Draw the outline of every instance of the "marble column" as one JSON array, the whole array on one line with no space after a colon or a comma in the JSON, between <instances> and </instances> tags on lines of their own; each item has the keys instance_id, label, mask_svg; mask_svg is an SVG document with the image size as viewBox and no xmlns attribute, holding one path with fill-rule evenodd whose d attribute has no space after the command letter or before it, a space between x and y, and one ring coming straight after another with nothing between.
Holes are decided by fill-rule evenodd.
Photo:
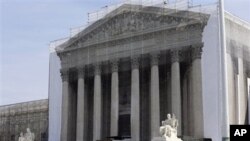
<instances>
[{"instance_id":1,"label":"marble column","mask_svg":"<svg viewBox=\"0 0 250 141\"><path fill-rule=\"evenodd\" d=\"M183 111L183 117L182 121L183 127L182 127L183 129L183 133L181 134L186 135L188 135L188 86L187 73L184 77L183 82L183 88L182 86L183 92L183 107L182 105Z\"/></svg>"},{"instance_id":2,"label":"marble column","mask_svg":"<svg viewBox=\"0 0 250 141\"><path fill-rule=\"evenodd\" d=\"M118 136L118 128L119 112L119 84L118 67L118 60L113 60L111 63L112 74L111 83L111 127L110 132L111 136Z\"/></svg>"},{"instance_id":3,"label":"marble column","mask_svg":"<svg viewBox=\"0 0 250 141\"><path fill-rule=\"evenodd\" d=\"M247 112L247 100L248 98L246 92L245 74L244 69L243 58L241 57L239 57L238 60L238 68L239 76L238 89L238 93L239 109L239 124L245 124L245 120Z\"/></svg>"},{"instance_id":4,"label":"marble column","mask_svg":"<svg viewBox=\"0 0 250 141\"><path fill-rule=\"evenodd\" d=\"M171 91L172 109L172 113L175 114L181 124L182 121L181 108L181 94L180 77L180 70L179 57L179 53L181 53L177 50L171 50L171 83ZM178 131L178 135L182 135L182 127L180 123L177 130Z\"/></svg>"},{"instance_id":5,"label":"marble column","mask_svg":"<svg viewBox=\"0 0 250 141\"><path fill-rule=\"evenodd\" d=\"M76 130L77 137L77 141L82 141L86 140L84 139L85 129L84 131L85 121L84 117L85 113L85 108L84 104L85 98L85 91L84 86L85 88L84 79L84 69L85 68L81 67L79 68L78 69L78 79L77 96L77 132Z\"/></svg>"},{"instance_id":6,"label":"marble column","mask_svg":"<svg viewBox=\"0 0 250 141\"><path fill-rule=\"evenodd\" d=\"M202 75L201 64L202 46L200 45L198 46L193 46L192 49L192 68L191 72L192 82L192 89L191 87L192 93L191 92L192 96L192 110L193 126L193 133L194 137L201 138L205 137L204 136L203 113L203 107L202 88Z\"/></svg>"},{"instance_id":7,"label":"marble column","mask_svg":"<svg viewBox=\"0 0 250 141\"><path fill-rule=\"evenodd\" d=\"M61 128L61 141L68 141L69 137L68 129L69 127L69 98L70 100L69 95L70 97L69 90L69 71L66 69L61 69L61 77L63 82L62 87L62 111Z\"/></svg>"},{"instance_id":8,"label":"marble column","mask_svg":"<svg viewBox=\"0 0 250 141\"><path fill-rule=\"evenodd\" d=\"M236 99L236 124L240 124L240 108L239 93L239 89L238 91L239 87L239 77L238 73L234 75L235 79L235 84L234 82L235 87ZM238 71L238 68L237 69Z\"/></svg>"},{"instance_id":9,"label":"marble column","mask_svg":"<svg viewBox=\"0 0 250 141\"><path fill-rule=\"evenodd\" d=\"M159 76L158 59L158 54L151 54L151 78L150 95L150 115L151 139L159 136L160 118L160 108L159 83Z\"/></svg>"},{"instance_id":10,"label":"marble column","mask_svg":"<svg viewBox=\"0 0 250 141\"><path fill-rule=\"evenodd\" d=\"M194 117L193 112L194 114L193 110L194 110L192 107L193 101L191 100L193 100L192 96L193 98L192 85L193 81L192 80L192 64L189 70L188 68L187 77L187 85L188 91L188 95L187 99L188 98L187 102L188 108L188 133L189 136L194 136L194 132L193 130L194 126L194 122L193 118L194 120L193 115Z\"/></svg>"},{"instance_id":11,"label":"marble column","mask_svg":"<svg viewBox=\"0 0 250 141\"><path fill-rule=\"evenodd\" d=\"M93 113L94 111L93 120L93 141L100 140L102 135L102 99L101 82L101 68L100 64L95 64L94 69L94 100L93 107L94 105Z\"/></svg>"},{"instance_id":12,"label":"marble column","mask_svg":"<svg viewBox=\"0 0 250 141\"><path fill-rule=\"evenodd\" d=\"M140 91L139 82L140 84L139 75L139 62L138 58L132 58L131 67L132 71L131 78L131 137L133 141L140 141Z\"/></svg>"},{"instance_id":13,"label":"marble column","mask_svg":"<svg viewBox=\"0 0 250 141\"><path fill-rule=\"evenodd\" d=\"M234 77L234 70L233 59L231 55L232 54L227 53L227 68L228 74L227 72L228 76L228 101L229 105L228 103L229 111L229 124L235 124L237 123L236 116L236 99L237 99L235 94Z\"/></svg>"}]
</instances>

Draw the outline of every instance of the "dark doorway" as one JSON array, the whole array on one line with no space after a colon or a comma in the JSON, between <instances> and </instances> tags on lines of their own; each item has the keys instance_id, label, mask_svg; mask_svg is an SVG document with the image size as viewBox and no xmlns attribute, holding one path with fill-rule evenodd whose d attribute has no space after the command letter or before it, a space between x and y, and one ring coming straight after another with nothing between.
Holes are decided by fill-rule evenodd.
<instances>
[{"instance_id":1,"label":"dark doorway","mask_svg":"<svg viewBox=\"0 0 250 141\"><path fill-rule=\"evenodd\" d=\"M120 137L130 137L131 133L130 132L131 123L130 125L130 114L126 114L124 115L120 115L119 118L119 133L118 133Z\"/></svg>"}]
</instances>

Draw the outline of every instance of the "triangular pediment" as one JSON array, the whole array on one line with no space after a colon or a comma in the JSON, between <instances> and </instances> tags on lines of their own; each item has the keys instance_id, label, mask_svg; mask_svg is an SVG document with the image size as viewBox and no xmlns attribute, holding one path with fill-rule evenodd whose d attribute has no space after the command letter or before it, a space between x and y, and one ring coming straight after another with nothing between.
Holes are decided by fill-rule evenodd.
<instances>
[{"instance_id":1,"label":"triangular pediment","mask_svg":"<svg viewBox=\"0 0 250 141\"><path fill-rule=\"evenodd\" d=\"M202 18L200 13L191 12L187 11L178 11L174 9L161 8L157 7L143 7L139 5L131 5L125 4L106 15L105 17L95 22L79 33L73 37L68 41L61 46L61 48L68 48L66 49L83 47L95 42L97 43L106 40L117 39L128 36L142 33L147 32L154 32L155 30L159 30L163 28L169 27L173 27L184 26L188 24L193 22L197 22L201 23L201 22L205 16L205 18L209 17L205 14Z\"/></svg>"}]
</instances>

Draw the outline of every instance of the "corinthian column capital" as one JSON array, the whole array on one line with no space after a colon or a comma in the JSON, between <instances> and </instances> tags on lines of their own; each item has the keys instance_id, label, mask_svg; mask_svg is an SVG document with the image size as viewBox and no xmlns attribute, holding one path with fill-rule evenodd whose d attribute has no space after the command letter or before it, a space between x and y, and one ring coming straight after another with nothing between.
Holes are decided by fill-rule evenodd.
<instances>
[{"instance_id":1,"label":"corinthian column capital","mask_svg":"<svg viewBox=\"0 0 250 141\"><path fill-rule=\"evenodd\" d=\"M117 59L113 60L111 62L111 71L114 72L118 72L119 66L119 60Z\"/></svg>"},{"instance_id":2,"label":"corinthian column capital","mask_svg":"<svg viewBox=\"0 0 250 141\"><path fill-rule=\"evenodd\" d=\"M62 81L68 81L69 79L69 69L62 69L60 70Z\"/></svg>"},{"instance_id":3,"label":"corinthian column capital","mask_svg":"<svg viewBox=\"0 0 250 141\"><path fill-rule=\"evenodd\" d=\"M134 57L132 58L131 59L131 67L132 69L136 69L139 68L139 57Z\"/></svg>"},{"instance_id":4,"label":"corinthian column capital","mask_svg":"<svg viewBox=\"0 0 250 141\"><path fill-rule=\"evenodd\" d=\"M198 44L196 45L192 45L191 52L192 60L199 59L201 59L202 54L202 50L203 44Z\"/></svg>"},{"instance_id":5,"label":"corinthian column capital","mask_svg":"<svg viewBox=\"0 0 250 141\"><path fill-rule=\"evenodd\" d=\"M78 78L84 78L85 74L85 67L82 66L77 68L78 74Z\"/></svg>"},{"instance_id":6,"label":"corinthian column capital","mask_svg":"<svg viewBox=\"0 0 250 141\"><path fill-rule=\"evenodd\" d=\"M171 51L170 49L171 63L178 62L179 62L180 55L180 51L176 49L172 49Z\"/></svg>"},{"instance_id":7,"label":"corinthian column capital","mask_svg":"<svg viewBox=\"0 0 250 141\"><path fill-rule=\"evenodd\" d=\"M97 63L95 64L94 65L94 74L96 75L100 75L101 73L101 63Z\"/></svg>"},{"instance_id":8,"label":"corinthian column capital","mask_svg":"<svg viewBox=\"0 0 250 141\"><path fill-rule=\"evenodd\" d=\"M153 53L151 54L150 55L150 62L151 66L158 65L159 59L159 53Z\"/></svg>"}]
</instances>

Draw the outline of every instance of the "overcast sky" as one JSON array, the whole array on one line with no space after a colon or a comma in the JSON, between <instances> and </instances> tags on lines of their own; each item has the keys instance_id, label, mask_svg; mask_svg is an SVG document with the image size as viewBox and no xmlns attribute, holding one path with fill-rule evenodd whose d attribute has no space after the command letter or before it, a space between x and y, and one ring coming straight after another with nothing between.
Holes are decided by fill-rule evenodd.
<instances>
[{"instance_id":1,"label":"overcast sky","mask_svg":"<svg viewBox=\"0 0 250 141\"><path fill-rule=\"evenodd\" d=\"M85 25L87 21L87 13L100 9L101 7L122 1L123 0L0 0L0 33L0 105L10 104L20 102L35 100L48 98L48 89L49 51L48 46L50 41L69 36L69 28ZM227 10L247 21L250 22L250 0L225 0L225 6ZM205 0L193 0L194 3L209 2ZM216 0L208 0L212 2Z\"/></svg>"}]
</instances>

